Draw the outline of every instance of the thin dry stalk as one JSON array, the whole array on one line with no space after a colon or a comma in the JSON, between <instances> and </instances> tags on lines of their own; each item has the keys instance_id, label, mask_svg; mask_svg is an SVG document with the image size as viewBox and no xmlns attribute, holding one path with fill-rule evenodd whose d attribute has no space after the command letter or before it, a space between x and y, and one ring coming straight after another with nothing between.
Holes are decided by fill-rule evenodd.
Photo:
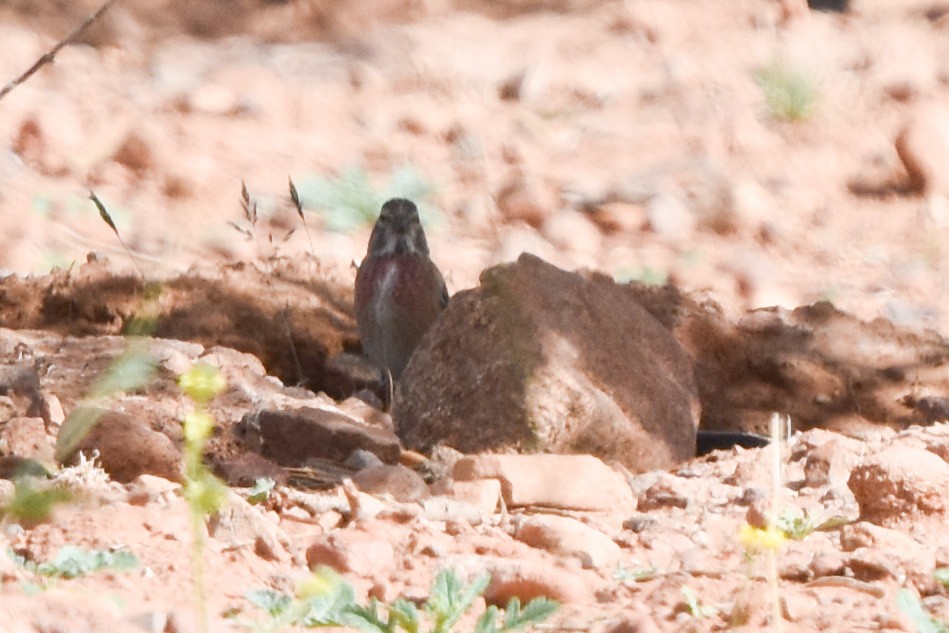
<instances>
[{"instance_id":1,"label":"thin dry stalk","mask_svg":"<svg viewBox=\"0 0 949 633\"><path fill-rule=\"evenodd\" d=\"M79 36L90 26L116 1L114 0L107 0L104 4L100 6L98 10L91 15L71 33L66 37L58 42L53 48L37 60L29 69L0 89L0 100L15 88L24 82L39 70L41 67L54 61L55 57L62 48L78 39Z\"/></svg>"},{"instance_id":2,"label":"thin dry stalk","mask_svg":"<svg viewBox=\"0 0 949 633\"><path fill-rule=\"evenodd\" d=\"M307 235L311 253L316 260L316 255L311 236L306 220L301 200L292 178L288 178L289 186L289 191L291 199L302 222Z\"/></svg>"}]
</instances>

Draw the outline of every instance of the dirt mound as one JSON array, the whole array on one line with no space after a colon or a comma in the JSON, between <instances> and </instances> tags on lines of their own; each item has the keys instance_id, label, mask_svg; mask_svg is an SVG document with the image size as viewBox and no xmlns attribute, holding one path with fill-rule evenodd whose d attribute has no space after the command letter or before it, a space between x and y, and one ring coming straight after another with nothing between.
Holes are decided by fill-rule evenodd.
<instances>
[{"instance_id":1,"label":"dirt mound","mask_svg":"<svg viewBox=\"0 0 949 633\"><path fill-rule=\"evenodd\" d=\"M865 322L824 302L789 310L774 308L751 311L735 324L725 317L720 306L711 299L685 294L671 286L659 288L630 283L628 289L661 322L672 330L679 342L693 357L702 406L702 427L707 429L740 430L766 434L772 413L789 414L796 429L825 428L854 432L881 424L900 429L915 424L927 424L949 417L949 343L936 332L904 329L883 318Z\"/></svg>"},{"instance_id":2,"label":"dirt mound","mask_svg":"<svg viewBox=\"0 0 949 633\"><path fill-rule=\"evenodd\" d=\"M349 378L327 368L326 360L344 350L359 350L352 309L352 289L324 279L318 264L306 256L294 259L274 259L259 264L235 264L203 270L197 269L165 281L145 283L140 276L114 273L106 262L92 260L75 269L59 270L42 277L8 276L0 282L0 327L19 329L43 329L70 336L113 335L138 331L160 337L196 342L209 347L220 345L255 355L269 371L288 384L301 385L342 398L360 386L347 383Z\"/></svg>"}]
</instances>

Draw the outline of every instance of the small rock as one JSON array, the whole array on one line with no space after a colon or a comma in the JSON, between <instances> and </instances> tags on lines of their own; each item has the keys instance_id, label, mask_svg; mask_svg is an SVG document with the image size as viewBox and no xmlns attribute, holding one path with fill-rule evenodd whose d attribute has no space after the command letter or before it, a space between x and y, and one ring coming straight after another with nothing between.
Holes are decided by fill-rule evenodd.
<instances>
[{"instance_id":1,"label":"small rock","mask_svg":"<svg viewBox=\"0 0 949 633\"><path fill-rule=\"evenodd\" d=\"M484 522L484 513L477 507L467 502L446 497L430 497L422 501L422 514L430 521L446 521L463 522L469 525L479 525Z\"/></svg>"},{"instance_id":2,"label":"small rock","mask_svg":"<svg viewBox=\"0 0 949 633\"><path fill-rule=\"evenodd\" d=\"M624 520L622 525L623 529L629 530L638 534L657 525L658 519L650 514L644 513L636 513Z\"/></svg>"},{"instance_id":3,"label":"small rock","mask_svg":"<svg viewBox=\"0 0 949 633\"><path fill-rule=\"evenodd\" d=\"M916 106L896 138L895 144L896 150L908 173L911 186L927 194L949 195L949 175L944 167L949 163L949 110L939 102L926 101Z\"/></svg>"},{"instance_id":4,"label":"small rock","mask_svg":"<svg viewBox=\"0 0 949 633\"><path fill-rule=\"evenodd\" d=\"M200 113L214 115L230 115L239 111L239 105L236 95L229 88L217 84L209 83L199 87L190 94L187 100L187 105L190 110Z\"/></svg>"},{"instance_id":5,"label":"small rock","mask_svg":"<svg viewBox=\"0 0 949 633\"><path fill-rule=\"evenodd\" d=\"M570 253L591 257L599 256L603 243L602 236L594 223L583 213L570 209L564 209L552 214L544 221L541 232L553 245Z\"/></svg>"},{"instance_id":6,"label":"small rock","mask_svg":"<svg viewBox=\"0 0 949 633\"><path fill-rule=\"evenodd\" d=\"M0 507L5 507L13 497L15 493L15 484L6 478L0 478Z\"/></svg>"},{"instance_id":7,"label":"small rock","mask_svg":"<svg viewBox=\"0 0 949 633\"><path fill-rule=\"evenodd\" d=\"M57 458L63 463L69 463L79 450L87 456L98 450L100 465L115 482L126 483L143 474L149 474L175 481L181 481L181 454L170 439L164 435L150 429L143 423L127 414L106 410L99 410L98 419L70 453L64 456L57 443ZM60 437L73 431L71 422L79 420L81 416L76 413L85 409L77 409L72 412L60 429Z\"/></svg>"},{"instance_id":8,"label":"small rock","mask_svg":"<svg viewBox=\"0 0 949 633\"><path fill-rule=\"evenodd\" d=\"M533 64L513 73L501 83L498 89L498 95L501 100L520 101L538 104L549 91L549 75L543 65Z\"/></svg>"},{"instance_id":9,"label":"small rock","mask_svg":"<svg viewBox=\"0 0 949 633\"><path fill-rule=\"evenodd\" d=\"M341 462L345 461L354 450L361 449L371 451L386 463L398 463L401 448L398 439L392 432L361 423L339 412L307 407L289 411L263 410L254 414L260 429L262 454L285 466L296 466L311 458L325 458Z\"/></svg>"},{"instance_id":10,"label":"small rock","mask_svg":"<svg viewBox=\"0 0 949 633\"><path fill-rule=\"evenodd\" d=\"M947 508L946 490L949 490L949 464L933 453L923 449L892 446L865 460L853 469L848 483L860 508L861 519L885 526L926 515L946 514Z\"/></svg>"},{"instance_id":11,"label":"small rock","mask_svg":"<svg viewBox=\"0 0 949 633\"><path fill-rule=\"evenodd\" d=\"M223 458L216 465L217 472L230 486L241 487L251 487L259 478L269 478L280 484L284 484L287 478L284 470L272 461L256 453L247 451Z\"/></svg>"},{"instance_id":12,"label":"small rock","mask_svg":"<svg viewBox=\"0 0 949 633\"><path fill-rule=\"evenodd\" d=\"M353 482L363 492L376 495L383 494L389 494L397 501L405 503L414 502L429 496L428 486L418 473L402 465L384 465L367 468L356 473L352 478Z\"/></svg>"},{"instance_id":13,"label":"small rock","mask_svg":"<svg viewBox=\"0 0 949 633\"><path fill-rule=\"evenodd\" d=\"M453 468L453 477L460 481L487 479L499 479L503 497L508 507L516 507L536 505L575 510L619 510L632 507L633 499L624 477L593 456L585 455L485 455L466 457L458 461Z\"/></svg>"},{"instance_id":14,"label":"small rock","mask_svg":"<svg viewBox=\"0 0 949 633\"><path fill-rule=\"evenodd\" d=\"M809 452L804 465L805 484L810 487L819 487L827 485L834 487L846 487L852 469L859 460L862 452L862 446L860 442L841 437L830 440Z\"/></svg>"},{"instance_id":15,"label":"small rock","mask_svg":"<svg viewBox=\"0 0 949 633\"><path fill-rule=\"evenodd\" d=\"M645 210L642 205L619 201L600 204L592 213L592 219L603 232L610 233L632 234L639 231L646 222Z\"/></svg>"},{"instance_id":16,"label":"small rock","mask_svg":"<svg viewBox=\"0 0 949 633\"><path fill-rule=\"evenodd\" d=\"M383 462L372 452L361 449L357 449L344 461L344 466L358 471L383 465Z\"/></svg>"},{"instance_id":17,"label":"small rock","mask_svg":"<svg viewBox=\"0 0 949 633\"><path fill-rule=\"evenodd\" d=\"M45 403L45 410L48 411L49 418L48 422L54 426L61 426L65 419L65 414L60 401L58 397L52 394L44 394L43 396Z\"/></svg>"},{"instance_id":18,"label":"small rock","mask_svg":"<svg viewBox=\"0 0 949 633\"><path fill-rule=\"evenodd\" d=\"M127 135L121 142L112 156L113 160L134 172L142 173L152 168L156 161L152 147L152 142L147 139L138 127L133 127Z\"/></svg>"},{"instance_id":19,"label":"small rock","mask_svg":"<svg viewBox=\"0 0 949 633\"><path fill-rule=\"evenodd\" d=\"M501 482L497 479L483 479L471 481L457 481L450 479L442 479L431 486L431 494L448 496L457 501L469 504L477 508L481 513L489 515L495 512L502 497L501 492Z\"/></svg>"},{"instance_id":20,"label":"small rock","mask_svg":"<svg viewBox=\"0 0 949 633\"><path fill-rule=\"evenodd\" d=\"M834 576L842 574L845 564L843 555L836 550L829 550L816 554L813 558L809 566L809 570L813 577L818 578L829 576Z\"/></svg>"},{"instance_id":21,"label":"small rock","mask_svg":"<svg viewBox=\"0 0 949 633\"><path fill-rule=\"evenodd\" d=\"M389 508L385 503L371 495L359 491L351 479L345 479L342 485L343 492L349 504L349 519L356 522L361 522L373 519Z\"/></svg>"},{"instance_id":22,"label":"small rock","mask_svg":"<svg viewBox=\"0 0 949 633\"><path fill-rule=\"evenodd\" d=\"M650 199L646 207L646 216L650 227L658 236L670 242L678 243L690 239L694 232L696 224L696 218L687 205L677 196L668 192L662 192Z\"/></svg>"},{"instance_id":23,"label":"small rock","mask_svg":"<svg viewBox=\"0 0 949 633\"><path fill-rule=\"evenodd\" d=\"M352 574L362 577L382 576L396 567L396 554L390 542L360 529L347 529L320 537L306 549L307 564L311 568L321 565L327 565L342 574Z\"/></svg>"},{"instance_id":24,"label":"small rock","mask_svg":"<svg viewBox=\"0 0 949 633\"><path fill-rule=\"evenodd\" d=\"M45 424L43 418L23 417L14 417L7 422L0 431L0 439L6 442L8 454L33 460L43 463L50 464L54 463L54 452L53 447L46 433Z\"/></svg>"},{"instance_id":25,"label":"small rock","mask_svg":"<svg viewBox=\"0 0 949 633\"><path fill-rule=\"evenodd\" d=\"M780 599L782 613L785 619L792 623L801 621L813 614L814 605L817 604L817 596L813 590L805 590L800 592L794 591L782 592Z\"/></svg>"},{"instance_id":26,"label":"small rock","mask_svg":"<svg viewBox=\"0 0 949 633\"><path fill-rule=\"evenodd\" d=\"M660 633L660 629L652 618L645 613L633 612L631 613L625 613L608 623L603 630L603 633Z\"/></svg>"},{"instance_id":27,"label":"small rock","mask_svg":"<svg viewBox=\"0 0 949 633\"><path fill-rule=\"evenodd\" d=\"M0 596L0 628L11 633L29 633L42 631L66 633L143 633L140 627L127 620L118 605L102 591L93 591L82 594L65 589L52 588L34 596L28 597L8 591Z\"/></svg>"},{"instance_id":28,"label":"small rock","mask_svg":"<svg viewBox=\"0 0 949 633\"><path fill-rule=\"evenodd\" d=\"M484 594L485 600L490 604L505 606L511 598L517 597L524 604L537 597L544 597L555 600L563 604L592 604L595 600L595 588L598 583L595 577L585 575L591 572L581 573L579 569L570 570L539 561L525 561L499 560L488 566L492 578Z\"/></svg>"},{"instance_id":29,"label":"small rock","mask_svg":"<svg viewBox=\"0 0 949 633\"><path fill-rule=\"evenodd\" d=\"M506 222L524 222L535 228L539 228L544 222L559 206L559 200L551 188L535 180L517 176L500 189L496 197L498 207Z\"/></svg>"},{"instance_id":30,"label":"small rock","mask_svg":"<svg viewBox=\"0 0 949 633\"><path fill-rule=\"evenodd\" d=\"M620 548L614 541L602 533L572 518L546 514L539 514L527 518L516 531L515 538L531 546L549 551L554 554L578 559L584 569L614 567L620 559Z\"/></svg>"},{"instance_id":31,"label":"small rock","mask_svg":"<svg viewBox=\"0 0 949 633\"><path fill-rule=\"evenodd\" d=\"M128 492L127 501L130 505L144 506L153 503L164 503L171 499L181 487L181 485L167 479L146 474L137 477L125 486Z\"/></svg>"},{"instance_id":32,"label":"small rock","mask_svg":"<svg viewBox=\"0 0 949 633\"><path fill-rule=\"evenodd\" d=\"M357 397L350 397L338 405L340 410L356 419L361 420L372 426L390 430L394 429L391 416L377 407L373 406L362 399Z\"/></svg>"},{"instance_id":33,"label":"small rock","mask_svg":"<svg viewBox=\"0 0 949 633\"><path fill-rule=\"evenodd\" d=\"M647 489L638 501L637 510L643 512L669 507L684 508L688 507L688 496L682 489L685 482L673 477L663 477Z\"/></svg>"},{"instance_id":34,"label":"small rock","mask_svg":"<svg viewBox=\"0 0 949 633\"><path fill-rule=\"evenodd\" d=\"M230 490L227 500L227 504L218 512L210 517L207 523L208 535L228 547L240 547L252 545L255 553L264 560L283 562L289 561L289 537L272 521L268 520L261 509L252 505L238 494Z\"/></svg>"}]
</instances>

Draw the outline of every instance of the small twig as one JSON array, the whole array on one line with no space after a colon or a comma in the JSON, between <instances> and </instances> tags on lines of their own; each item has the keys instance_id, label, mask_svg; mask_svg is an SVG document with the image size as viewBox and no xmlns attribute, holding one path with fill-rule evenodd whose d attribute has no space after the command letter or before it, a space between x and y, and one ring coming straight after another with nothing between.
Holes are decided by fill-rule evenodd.
<instances>
[{"instance_id":1,"label":"small twig","mask_svg":"<svg viewBox=\"0 0 949 633\"><path fill-rule=\"evenodd\" d=\"M316 260L316 255L311 236L306 220L302 206L302 203L297 190L291 178L288 177L290 197L304 226L312 255Z\"/></svg>"},{"instance_id":2,"label":"small twig","mask_svg":"<svg viewBox=\"0 0 949 633\"><path fill-rule=\"evenodd\" d=\"M65 38L61 40L49 51L37 60L29 69L9 83L0 90L0 100L15 88L21 84L38 71L41 67L54 61L56 54L64 47L73 42L94 22L116 1L114 0L107 0L96 12L91 15L70 34Z\"/></svg>"}]
</instances>

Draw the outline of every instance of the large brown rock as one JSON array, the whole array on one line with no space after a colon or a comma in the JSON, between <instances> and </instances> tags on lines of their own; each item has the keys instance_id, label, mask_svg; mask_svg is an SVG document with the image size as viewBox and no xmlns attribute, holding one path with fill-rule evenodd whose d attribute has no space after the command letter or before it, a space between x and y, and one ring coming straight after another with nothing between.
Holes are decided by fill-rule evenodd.
<instances>
[{"instance_id":1,"label":"large brown rock","mask_svg":"<svg viewBox=\"0 0 949 633\"><path fill-rule=\"evenodd\" d=\"M57 446L58 458L65 463L70 462L80 450L86 455L99 454L99 463L114 481L126 483L145 473L174 481L180 481L182 468L180 452L167 436L150 428L143 420L117 411L88 409L84 410L77 409L64 424L60 434L68 433L74 436L73 427L82 426L89 429L84 433L76 431L81 438L72 450L61 438ZM79 411L95 411L89 418ZM91 427L83 423L82 419L92 421Z\"/></svg>"},{"instance_id":2,"label":"large brown rock","mask_svg":"<svg viewBox=\"0 0 949 633\"><path fill-rule=\"evenodd\" d=\"M671 334L624 289L605 275L568 273L527 254L514 263L491 268L482 274L480 287L457 294L421 343L401 379L392 410L401 439L409 447L426 450L441 442L467 453L510 447L529 452L586 453L620 461L633 471L667 468L694 455L699 406L690 360Z\"/></svg>"}]
</instances>

